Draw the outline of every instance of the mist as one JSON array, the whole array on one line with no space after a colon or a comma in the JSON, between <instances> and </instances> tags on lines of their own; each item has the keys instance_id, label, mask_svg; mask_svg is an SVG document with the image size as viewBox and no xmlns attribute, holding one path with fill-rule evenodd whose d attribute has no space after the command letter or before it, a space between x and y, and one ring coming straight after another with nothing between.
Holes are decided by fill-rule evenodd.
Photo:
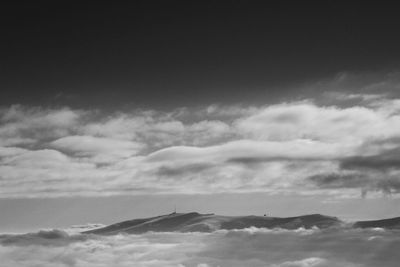
<instances>
[{"instance_id":1,"label":"mist","mask_svg":"<svg viewBox=\"0 0 400 267\"><path fill-rule=\"evenodd\" d=\"M171 232L157 233L151 232L140 235L128 235L122 234L111 236L86 235L62 230L43 230L35 233L21 234L4 234L0 236L0 266L22 266L26 267L39 266L65 267L69 266L80 267L124 266L181 267L222 267L249 266L288 267L381 266L391 267L398 266L400 243L400 236L397 231L384 230L379 228L373 229L350 229L345 228L321 230L317 228L292 230L247 228L242 230L221 230L210 233L179 233Z\"/></svg>"}]
</instances>

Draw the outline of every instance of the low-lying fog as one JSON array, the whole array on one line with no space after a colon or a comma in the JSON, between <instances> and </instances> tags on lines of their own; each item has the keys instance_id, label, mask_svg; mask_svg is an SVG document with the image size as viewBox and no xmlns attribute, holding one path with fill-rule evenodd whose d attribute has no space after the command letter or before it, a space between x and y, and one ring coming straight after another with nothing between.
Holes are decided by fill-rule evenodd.
<instances>
[{"instance_id":1,"label":"low-lying fog","mask_svg":"<svg viewBox=\"0 0 400 267\"><path fill-rule=\"evenodd\" d=\"M400 260L400 232L380 229L329 229L323 230L315 229L307 230L303 229L293 230L248 228L243 230L222 230L211 233L149 233L138 235L125 235L121 234L112 236L84 235L61 230L41 231L36 233L20 234L0 234L0 266L17 266L63 267L67 266L84 267L154 266L203 267L219 266L235 267L251 266L276 267L333 267L374 266L397 267Z\"/></svg>"}]
</instances>

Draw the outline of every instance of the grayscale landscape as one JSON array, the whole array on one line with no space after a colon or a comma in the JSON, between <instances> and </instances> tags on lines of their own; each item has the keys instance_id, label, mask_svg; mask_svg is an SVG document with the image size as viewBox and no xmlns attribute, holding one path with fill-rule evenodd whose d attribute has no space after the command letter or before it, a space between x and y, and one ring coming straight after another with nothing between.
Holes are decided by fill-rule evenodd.
<instances>
[{"instance_id":1,"label":"grayscale landscape","mask_svg":"<svg viewBox=\"0 0 400 267\"><path fill-rule=\"evenodd\" d=\"M400 217L376 221L343 222L339 218L316 214L284 218L261 216L223 216L191 212L189 213L174 213L148 218L131 220L112 224L108 226L90 225L83 232L84 226L61 230L43 230L33 233L0 235L2 266L71 266L133 266L172 266L272 266L276 267L329 266L398 266L398 251L400 247Z\"/></svg>"},{"instance_id":2,"label":"grayscale landscape","mask_svg":"<svg viewBox=\"0 0 400 267\"><path fill-rule=\"evenodd\" d=\"M399 267L400 257L400 18L397 6L382 2L350 1L266 1L232 0L226 1L137 0L124 2L7 1L0 6L0 267Z\"/></svg>"}]
</instances>

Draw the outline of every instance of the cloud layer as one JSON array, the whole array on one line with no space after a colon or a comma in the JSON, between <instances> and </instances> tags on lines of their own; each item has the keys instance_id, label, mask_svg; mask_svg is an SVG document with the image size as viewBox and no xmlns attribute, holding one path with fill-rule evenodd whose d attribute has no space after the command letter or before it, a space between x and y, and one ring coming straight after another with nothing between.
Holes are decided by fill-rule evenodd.
<instances>
[{"instance_id":1,"label":"cloud layer","mask_svg":"<svg viewBox=\"0 0 400 267\"><path fill-rule=\"evenodd\" d=\"M196 193L229 192L292 192L308 194L321 193L345 196L351 196L373 192L396 194L400 192L400 99L390 99L383 95L360 94L346 95L338 93L329 95L332 103L323 105L321 100L313 99L262 106L222 106L214 105L202 108L185 108L164 112L152 110L141 110L110 112L95 110L79 110L68 108L51 108L29 107L16 105L0 109L0 197L42 197L112 195L121 194Z\"/></svg>"},{"instance_id":2,"label":"cloud layer","mask_svg":"<svg viewBox=\"0 0 400 267\"><path fill-rule=\"evenodd\" d=\"M17 235L0 235L0 266L17 266L30 267L34 266L81 267L123 266L182 267L239 267L243 266L266 267L351 267L398 266L399 257L400 241L398 233L376 229L367 230L353 229L320 230L316 229L307 230L301 229L296 230L264 229L249 228L242 230L219 231L211 233L149 233L141 235L121 235L105 237L90 235L69 234L60 230L41 231L36 233Z\"/></svg>"}]
</instances>

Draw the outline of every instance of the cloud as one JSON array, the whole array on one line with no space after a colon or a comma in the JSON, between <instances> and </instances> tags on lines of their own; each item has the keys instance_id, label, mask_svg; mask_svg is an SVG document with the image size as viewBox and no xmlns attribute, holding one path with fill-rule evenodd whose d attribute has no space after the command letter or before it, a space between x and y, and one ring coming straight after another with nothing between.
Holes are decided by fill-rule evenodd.
<instances>
[{"instance_id":1,"label":"cloud","mask_svg":"<svg viewBox=\"0 0 400 267\"><path fill-rule=\"evenodd\" d=\"M269 106L262 109L250 116L238 119L235 124L238 130L242 132L245 136L260 140L287 141L287 140L304 139L318 140L325 142L339 142L344 143L349 142L356 143L372 138L388 138L400 135L400 126L397 126L400 120L398 115L392 114L398 107L394 107L390 110L386 110L383 105L376 109L361 106L357 106L346 108L341 108L334 106L320 106L308 101L287 103Z\"/></svg>"},{"instance_id":2,"label":"cloud","mask_svg":"<svg viewBox=\"0 0 400 267\"><path fill-rule=\"evenodd\" d=\"M374 91L356 91L347 95L340 91L324 96L332 102L323 104L319 98L265 105L213 105L205 107L184 108L162 112L154 110L130 110L110 112L99 110L79 110L66 107L62 108L30 107L17 105L0 108L0 194L4 197L26 197L97 196L124 194L245 192L285 193L354 195L368 190L394 194L399 193L398 186L400 139L400 100ZM351 74L340 75L330 83L325 82L319 85L365 87L365 83L358 84ZM389 75L387 83L375 79L369 83L372 89L395 84L396 79Z\"/></svg>"},{"instance_id":3,"label":"cloud","mask_svg":"<svg viewBox=\"0 0 400 267\"><path fill-rule=\"evenodd\" d=\"M311 258L307 258L302 260L296 261L283 262L282 264L276 265L276 267L305 267L322 266L326 266L327 261L321 258L318 258L315 257Z\"/></svg>"},{"instance_id":4,"label":"cloud","mask_svg":"<svg viewBox=\"0 0 400 267\"><path fill-rule=\"evenodd\" d=\"M62 230L52 229L54 230L42 230L36 233L18 234L8 234L0 235L0 244L3 246L29 246L33 245L38 246L64 246L69 244L72 242L79 242L87 240L88 236L78 234L74 235L70 235L66 232Z\"/></svg>"},{"instance_id":5,"label":"cloud","mask_svg":"<svg viewBox=\"0 0 400 267\"><path fill-rule=\"evenodd\" d=\"M19 105L14 105L8 108L4 108L0 110L0 145L20 145L33 144L41 140L50 139L56 137L61 137L69 134L74 128L78 126L79 120L86 115L84 110L73 110L69 108L53 109L43 109L39 107L26 107Z\"/></svg>"},{"instance_id":6,"label":"cloud","mask_svg":"<svg viewBox=\"0 0 400 267\"><path fill-rule=\"evenodd\" d=\"M356 169L361 170L359 169L373 170L382 171L394 169L400 169L400 149L396 149L391 151L386 151L377 155L369 156L358 156L345 158L341 160L341 165L340 165L342 169Z\"/></svg>"},{"instance_id":7,"label":"cloud","mask_svg":"<svg viewBox=\"0 0 400 267\"><path fill-rule=\"evenodd\" d=\"M156 175L163 176L171 176L176 177L178 176L189 175L192 173L197 173L211 168L215 165L209 164L194 163L192 164L181 166L176 166L174 167L170 166L170 167L166 166L162 166L158 168Z\"/></svg>"},{"instance_id":8,"label":"cloud","mask_svg":"<svg viewBox=\"0 0 400 267\"><path fill-rule=\"evenodd\" d=\"M193 159L197 160L216 161L225 161L250 158L268 160L291 159L328 159L337 157L340 153L346 155L351 155L353 151L351 146L347 147L336 144L323 143L318 141L308 140L294 140L282 142L270 141L244 140L234 141L215 146L203 147L191 147L187 146L173 147L166 148L155 152L149 155L148 158L151 161L167 161L172 160L188 161Z\"/></svg>"},{"instance_id":9,"label":"cloud","mask_svg":"<svg viewBox=\"0 0 400 267\"><path fill-rule=\"evenodd\" d=\"M358 188L360 188L363 196L365 196L370 191L377 191L382 192L386 194L395 194L400 192L400 172L393 173L389 174L385 173L377 173L375 172L371 173L355 172L350 173L329 173L319 174L308 177L308 180L320 188L331 189Z\"/></svg>"},{"instance_id":10,"label":"cloud","mask_svg":"<svg viewBox=\"0 0 400 267\"><path fill-rule=\"evenodd\" d=\"M22 154L28 151L28 150L22 148L16 147L0 147L0 158L5 158L15 156L21 154Z\"/></svg>"},{"instance_id":11,"label":"cloud","mask_svg":"<svg viewBox=\"0 0 400 267\"><path fill-rule=\"evenodd\" d=\"M348 174L336 173L329 173L323 174L314 175L307 178L318 186L325 188L356 188L365 187L369 181L359 173Z\"/></svg>"},{"instance_id":12,"label":"cloud","mask_svg":"<svg viewBox=\"0 0 400 267\"><path fill-rule=\"evenodd\" d=\"M386 140L384 143L379 140L368 145L374 146L377 142L384 149L378 154L370 156L362 156L344 157L339 160L339 170L335 173L324 173L311 176L307 179L316 185L322 188L361 188L363 195L370 191L380 191L387 194L394 194L400 192L400 173L399 148L391 149L385 149L384 146L395 141L399 144L397 139L395 140Z\"/></svg>"},{"instance_id":13,"label":"cloud","mask_svg":"<svg viewBox=\"0 0 400 267\"><path fill-rule=\"evenodd\" d=\"M400 192L400 162L398 158L399 157L398 138L394 139L380 140L376 140L373 142L367 142L365 146L368 147L375 147L371 150L376 150L376 145L380 148L378 153L374 155L360 156L344 157L340 159L337 171L329 173L322 173L311 176L306 179L321 188L339 189L342 188L361 188L364 197L369 191L379 191L388 194L395 194Z\"/></svg>"},{"instance_id":14,"label":"cloud","mask_svg":"<svg viewBox=\"0 0 400 267\"><path fill-rule=\"evenodd\" d=\"M51 146L62 151L68 152L73 154L78 157L92 157L94 162L102 162L107 163L125 158L131 157L135 155L143 148L144 144L139 143L131 141L100 137L88 136L68 136L56 140L51 142L50 145Z\"/></svg>"},{"instance_id":15,"label":"cloud","mask_svg":"<svg viewBox=\"0 0 400 267\"><path fill-rule=\"evenodd\" d=\"M104 236L69 234L60 230L51 230L34 233L14 235L0 235L0 266L19 266L30 267L34 266L87 267L115 266L116 267L133 266L208 267L240 267L244 266L265 267L337 267L341 266L352 267L397 266L399 259L398 253L400 241L399 236L391 231L379 231L371 229L343 229L330 230L306 229L289 230L275 229L271 230L262 229L224 230L208 233L148 233L140 235L126 235Z\"/></svg>"}]
</instances>

